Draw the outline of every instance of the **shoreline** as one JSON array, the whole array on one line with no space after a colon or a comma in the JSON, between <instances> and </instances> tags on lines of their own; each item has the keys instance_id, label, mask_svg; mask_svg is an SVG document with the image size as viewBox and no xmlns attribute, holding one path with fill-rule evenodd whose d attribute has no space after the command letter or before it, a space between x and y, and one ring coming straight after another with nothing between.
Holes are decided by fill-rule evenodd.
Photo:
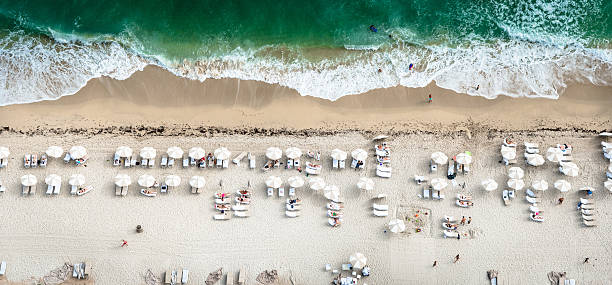
<instances>
[{"instance_id":1,"label":"shoreline","mask_svg":"<svg viewBox=\"0 0 612 285\"><path fill-rule=\"evenodd\" d=\"M218 128L223 133L260 131L266 133L302 133L306 135L353 131L402 133L421 132L449 132L466 129L473 131L483 130L506 131L553 130L595 132L605 131L611 125L612 115L608 110L612 103L612 88L589 85L570 85L558 100L544 99L500 97L491 99L455 93L432 85L424 88L412 88L398 87L376 90L362 94L346 96L334 101L299 95L295 90L261 82L232 79L213 79L202 82L180 78L158 67L151 66L125 80L116 80L104 77L92 80L76 94L63 97L58 100L0 107L0 127L18 133L37 133L41 130L55 131L59 129L71 132L88 129L96 133L128 134L129 132L115 130L138 127L138 132L154 134L159 128L198 133L204 128L211 132ZM427 96L432 93L433 103L427 104ZM163 134L175 134L164 130Z\"/></svg>"}]
</instances>

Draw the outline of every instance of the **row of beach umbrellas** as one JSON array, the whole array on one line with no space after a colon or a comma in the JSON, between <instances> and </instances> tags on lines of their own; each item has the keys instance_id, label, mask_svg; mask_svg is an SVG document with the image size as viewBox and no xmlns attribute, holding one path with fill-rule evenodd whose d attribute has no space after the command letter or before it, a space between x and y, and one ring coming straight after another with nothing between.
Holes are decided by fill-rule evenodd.
<instances>
[{"instance_id":1,"label":"row of beach umbrellas","mask_svg":"<svg viewBox=\"0 0 612 285\"><path fill-rule=\"evenodd\" d=\"M460 164L471 164L472 162L472 157L469 153L465 152L464 152L457 154L455 157L455 161ZM431 159L434 163L439 164L445 164L448 162L448 158L444 153L440 152L435 152L431 154Z\"/></svg>"},{"instance_id":2,"label":"row of beach umbrellas","mask_svg":"<svg viewBox=\"0 0 612 285\"><path fill-rule=\"evenodd\" d=\"M73 174L69 179L68 184L75 186L81 186L85 184L85 177L81 174ZM21 181L22 185L27 186L32 186L36 184L38 180L35 175L30 174L21 176ZM56 186L56 187L61 185L61 176L54 174L49 174L45 179L45 183L52 186Z\"/></svg>"}]
</instances>

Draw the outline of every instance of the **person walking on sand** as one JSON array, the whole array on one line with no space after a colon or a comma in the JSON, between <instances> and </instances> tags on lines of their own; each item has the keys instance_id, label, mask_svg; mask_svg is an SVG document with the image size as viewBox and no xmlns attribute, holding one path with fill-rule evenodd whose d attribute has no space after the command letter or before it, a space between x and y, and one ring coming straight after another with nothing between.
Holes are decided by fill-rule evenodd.
<instances>
[{"instance_id":1,"label":"person walking on sand","mask_svg":"<svg viewBox=\"0 0 612 285\"><path fill-rule=\"evenodd\" d=\"M462 218L460 222L461 225L465 225L466 220L465 216L462 216Z\"/></svg>"},{"instance_id":2,"label":"person walking on sand","mask_svg":"<svg viewBox=\"0 0 612 285\"><path fill-rule=\"evenodd\" d=\"M561 204L563 203L564 199L563 197L562 197L558 199L558 203Z\"/></svg>"},{"instance_id":3,"label":"person walking on sand","mask_svg":"<svg viewBox=\"0 0 612 285\"><path fill-rule=\"evenodd\" d=\"M472 219L470 216L467 222L468 225L471 223Z\"/></svg>"},{"instance_id":4,"label":"person walking on sand","mask_svg":"<svg viewBox=\"0 0 612 285\"><path fill-rule=\"evenodd\" d=\"M455 263L460 259L460 255L458 253L455 257L453 264L454 263Z\"/></svg>"},{"instance_id":5,"label":"person walking on sand","mask_svg":"<svg viewBox=\"0 0 612 285\"><path fill-rule=\"evenodd\" d=\"M436 259L433 263L433 266L431 267L436 267L437 265L437 261Z\"/></svg>"},{"instance_id":6,"label":"person walking on sand","mask_svg":"<svg viewBox=\"0 0 612 285\"><path fill-rule=\"evenodd\" d=\"M432 103L432 96L433 95L429 94L428 99L428 103Z\"/></svg>"},{"instance_id":7,"label":"person walking on sand","mask_svg":"<svg viewBox=\"0 0 612 285\"><path fill-rule=\"evenodd\" d=\"M126 240L122 240L122 244L121 247L128 246L128 244Z\"/></svg>"},{"instance_id":8,"label":"person walking on sand","mask_svg":"<svg viewBox=\"0 0 612 285\"><path fill-rule=\"evenodd\" d=\"M583 261L583 264L588 263L589 263L589 258L588 257L584 259L586 260Z\"/></svg>"}]
</instances>

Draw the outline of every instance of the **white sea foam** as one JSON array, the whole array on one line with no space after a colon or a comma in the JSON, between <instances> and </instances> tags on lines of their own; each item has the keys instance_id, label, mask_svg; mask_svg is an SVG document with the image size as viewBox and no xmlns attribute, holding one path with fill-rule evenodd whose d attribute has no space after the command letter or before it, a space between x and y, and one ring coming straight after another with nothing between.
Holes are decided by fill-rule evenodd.
<instances>
[{"instance_id":1,"label":"white sea foam","mask_svg":"<svg viewBox=\"0 0 612 285\"><path fill-rule=\"evenodd\" d=\"M563 46L513 40L488 43L477 43L458 47L405 45L383 46L375 50L371 49L351 51L340 57L311 61L297 51L292 52L291 56L276 57L272 47L265 47L259 50L237 50L226 55L194 61L175 62L156 55L141 56L117 42L90 43L79 41L55 41L45 38L31 38L17 31L8 36L0 39L0 105L5 105L57 99L62 96L73 94L85 85L89 79L105 76L121 80L150 64L160 65L179 76L202 81L211 78L235 78L275 83L295 89L301 94L332 100L336 100L345 95L364 93L370 90L397 86L424 87L433 82L443 88L492 99L500 95L516 97L540 97L556 99L568 84L574 82L590 82L594 84L608 86L612 85L612 52L608 49L589 49L579 45ZM409 71L409 64L414 64L414 68Z\"/></svg>"}]
</instances>

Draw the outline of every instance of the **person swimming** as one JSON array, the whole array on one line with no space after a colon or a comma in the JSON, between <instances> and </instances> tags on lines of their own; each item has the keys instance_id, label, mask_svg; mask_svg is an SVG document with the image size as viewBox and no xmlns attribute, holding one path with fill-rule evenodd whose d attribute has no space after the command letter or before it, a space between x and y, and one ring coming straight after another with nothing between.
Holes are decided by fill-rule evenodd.
<instances>
[{"instance_id":1,"label":"person swimming","mask_svg":"<svg viewBox=\"0 0 612 285\"><path fill-rule=\"evenodd\" d=\"M377 28L373 25L372 25L369 27L370 31L375 32L377 32Z\"/></svg>"}]
</instances>

